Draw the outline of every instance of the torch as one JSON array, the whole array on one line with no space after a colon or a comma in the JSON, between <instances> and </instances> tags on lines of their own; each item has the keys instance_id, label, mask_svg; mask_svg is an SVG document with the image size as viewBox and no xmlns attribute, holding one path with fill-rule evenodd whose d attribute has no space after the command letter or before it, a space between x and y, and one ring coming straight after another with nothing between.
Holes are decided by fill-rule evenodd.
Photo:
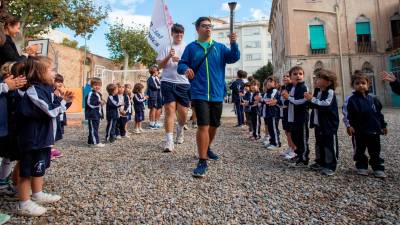
<instances>
[{"instance_id":1,"label":"torch","mask_svg":"<svg viewBox=\"0 0 400 225\"><path fill-rule=\"evenodd\" d=\"M236 7L237 3L238 2L230 2L228 3L230 10L230 31L231 35L233 33L234 25L234 11Z\"/></svg>"}]
</instances>

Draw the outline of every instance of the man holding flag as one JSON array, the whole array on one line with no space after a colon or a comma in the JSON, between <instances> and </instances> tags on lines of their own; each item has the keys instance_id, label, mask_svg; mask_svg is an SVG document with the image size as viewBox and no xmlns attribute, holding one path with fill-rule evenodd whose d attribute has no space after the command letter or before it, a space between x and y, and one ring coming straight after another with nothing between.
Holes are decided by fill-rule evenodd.
<instances>
[{"instance_id":1,"label":"man holding flag","mask_svg":"<svg viewBox=\"0 0 400 225\"><path fill-rule=\"evenodd\" d=\"M226 91L225 76L225 68L226 64L231 64L236 62L240 59L240 54L238 46L236 42L237 37L236 33L231 33L229 37L231 48L227 48L224 44L216 42L212 39L211 35L213 26L209 17L200 17L195 24L198 35L198 40L191 43L186 47L179 62L177 70L179 74L185 75L190 79L191 87L190 89L192 102L197 116L198 128L196 136L197 145L199 156L199 161L197 167L193 172L193 177L204 177L208 168L207 163L207 159L218 160L219 158L211 149L210 147L215 136L217 129L220 125L220 120L222 112L222 105Z\"/></svg>"},{"instance_id":2,"label":"man holding flag","mask_svg":"<svg viewBox=\"0 0 400 225\"><path fill-rule=\"evenodd\" d=\"M177 110L178 112L178 125L176 131L177 136L176 141L177 144L182 144L184 141L184 126L186 121L187 113L190 102L189 94L190 84L187 78L178 74L177 71L178 63L186 45L183 43L184 27L179 24L174 24L171 29L172 37L173 41L172 46L170 45L165 46L159 53L156 61L163 70L161 77L161 89L165 113L164 125L166 134L164 146L163 145L164 152L170 152L174 151L174 142L173 137L174 119Z\"/></svg>"},{"instance_id":3,"label":"man holding flag","mask_svg":"<svg viewBox=\"0 0 400 225\"><path fill-rule=\"evenodd\" d=\"M169 13L168 8L163 0L156 0L152 16L152 21L150 27L148 38L148 42L158 54L157 59L156 59L160 69L164 69L161 75L161 91L165 113L164 125L166 134L163 146L164 152L171 152L175 150L173 134L174 124L174 119L176 111L178 111L178 118L177 137L176 142L181 145L184 141L184 126L186 121L187 113L190 102L189 94L190 84L187 78L178 74L177 71L178 62L185 48L185 44L183 43L184 27L179 24L173 24L172 18Z\"/></svg>"}]
</instances>

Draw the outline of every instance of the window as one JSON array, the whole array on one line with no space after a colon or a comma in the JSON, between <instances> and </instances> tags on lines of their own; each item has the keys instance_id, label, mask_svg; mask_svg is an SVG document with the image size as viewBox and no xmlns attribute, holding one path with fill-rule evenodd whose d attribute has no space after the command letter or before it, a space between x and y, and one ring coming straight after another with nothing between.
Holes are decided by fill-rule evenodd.
<instances>
[{"instance_id":1,"label":"window","mask_svg":"<svg viewBox=\"0 0 400 225\"><path fill-rule=\"evenodd\" d=\"M371 82L371 84L369 88L369 93L376 95L376 91L374 75L373 67L369 62L365 62L362 67L362 72L368 76Z\"/></svg>"},{"instance_id":2,"label":"window","mask_svg":"<svg viewBox=\"0 0 400 225\"><path fill-rule=\"evenodd\" d=\"M261 60L261 55L260 53L256 53L254 54L246 54L246 61L254 61Z\"/></svg>"},{"instance_id":3,"label":"window","mask_svg":"<svg viewBox=\"0 0 400 225\"><path fill-rule=\"evenodd\" d=\"M260 28L258 27L254 27L252 28L245 28L243 31L243 35L247 36L256 35L260 35Z\"/></svg>"},{"instance_id":4,"label":"window","mask_svg":"<svg viewBox=\"0 0 400 225\"><path fill-rule=\"evenodd\" d=\"M271 41L268 41L267 44L267 48L272 48L272 46Z\"/></svg>"},{"instance_id":5,"label":"window","mask_svg":"<svg viewBox=\"0 0 400 225\"><path fill-rule=\"evenodd\" d=\"M310 38L310 48L313 50L326 49L327 47L327 45L325 35L324 26L322 25L311 25L309 26Z\"/></svg>"},{"instance_id":6,"label":"window","mask_svg":"<svg viewBox=\"0 0 400 225\"><path fill-rule=\"evenodd\" d=\"M395 49L400 48L400 16L399 14L395 14L391 19L391 23L392 39L392 48Z\"/></svg>"},{"instance_id":7,"label":"window","mask_svg":"<svg viewBox=\"0 0 400 225\"><path fill-rule=\"evenodd\" d=\"M224 38L225 36L224 37L224 32L219 32L218 35L219 38Z\"/></svg>"},{"instance_id":8,"label":"window","mask_svg":"<svg viewBox=\"0 0 400 225\"><path fill-rule=\"evenodd\" d=\"M245 47L248 48L260 48L261 46L261 42L259 41L249 41L245 43Z\"/></svg>"}]
</instances>

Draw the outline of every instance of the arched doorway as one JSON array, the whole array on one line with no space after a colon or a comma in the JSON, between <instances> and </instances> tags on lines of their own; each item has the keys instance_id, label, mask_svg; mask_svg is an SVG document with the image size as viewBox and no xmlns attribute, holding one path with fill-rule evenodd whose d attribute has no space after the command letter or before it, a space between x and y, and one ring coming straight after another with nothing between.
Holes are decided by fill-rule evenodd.
<instances>
[{"instance_id":1,"label":"arched doorway","mask_svg":"<svg viewBox=\"0 0 400 225\"><path fill-rule=\"evenodd\" d=\"M361 71L366 75L369 77L371 84L369 88L369 93L376 95L376 91L375 80L374 72L372 64L368 63L370 62L365 62L362 66L362 67Z\"/></svg>"}]
</instances>

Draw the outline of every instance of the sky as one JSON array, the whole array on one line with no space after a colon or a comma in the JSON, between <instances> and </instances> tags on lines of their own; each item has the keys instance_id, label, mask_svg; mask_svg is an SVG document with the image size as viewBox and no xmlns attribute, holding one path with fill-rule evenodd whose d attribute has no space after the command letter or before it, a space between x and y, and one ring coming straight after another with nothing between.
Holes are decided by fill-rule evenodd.
<instances>
[{"instance_id":1,"label":"sky","mask_svg":"<svg viewBox=\"0 0 400 225\"><path fill-rule=\"evenodd\" d=\"M96 4L110 7L108 17L97 29L90 39L86 41L91 52L104 57L110 57L110 53L107 49L105 35L108 31L108 25L121 20L127 27L133 22L149 26L151 19L151 15L153 10L154 0L94 0ZM164 0L168 7L174 23L181 23L185 28L185 35L184 40L187 44L194 40L195 36L195 31L193 23L199 16L207 16L222 17L229 16L229 9L226 0ZM263 18L268 18L272 0L239 0L236 9L236 21L256 20ZM74 32L66 28L58 29L69 34L72 38L78 41L80 45L84 45L84 39L74 36Z\"/></svg>"}]
</instances>

